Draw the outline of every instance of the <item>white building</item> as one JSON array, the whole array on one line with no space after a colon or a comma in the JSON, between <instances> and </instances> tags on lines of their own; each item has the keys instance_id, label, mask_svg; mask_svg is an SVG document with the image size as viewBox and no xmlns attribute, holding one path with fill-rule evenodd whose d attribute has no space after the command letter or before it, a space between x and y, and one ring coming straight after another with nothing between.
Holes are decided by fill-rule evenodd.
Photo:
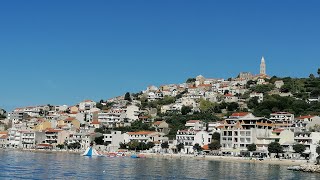
<instances>
[{"instance_id":1,"label":"white building","mask_svg":"<svg viewBox=\"0 0 320 180\"><path fill-rule=\"evenodd\" d=\"M240 154L241 151L246 151L249 144L255 143L257 139L257 135L265 134L267 135L272 127L272 121L262 118L253 116L251 113L243 112L234 113L227 119L224 122L221 126L221 138L222 152L226 153L230 153L234 155Z\"/></svg>"},{"instance_id":2,"label":"white building","mask_svg":"<svg viewBox=\"0 0 320 180\"><path fill-rule=\"evenodd\" d=\"M125 122L126 114L126 112L122 109L112 109L106 112L102 112L98 113L98 121L103 124L107 126L108 127L116 127L120 125L122 123L127 123L129 122Z\"/></svg>"},{"instance_id":3,"label":"white building","mask_svg":"<svg viewBox=\"0 0 320 180\"><path fill-rule=\"evenodd\" d=\"M141 131L137 132L128 132L124 134L124 143L128 143L132 141L145 142L143 143L153 142L157 142L162 143L168 141L168 137L165 137L165 135L166 134L157 132L151 131Z\"/></svg>"},{"instance_id":4,"label":"white building","mask_svg":"<svg viewBox=\"0 0 320 180\"><path fill-rule=\"evenodd\" d=\"M308 116L301 116L296 118L294 123L295 131L296 132L303 132L308 131L311 129L309 128L313 128L317 125L320 126L320 117L318 116L306 115Z\"/></svg>"},{"instance_id":5,"label":"white building","mask_svg":"<svg viewBox=\"0 0 320 180\"><path fill-rule=\"evenodd\" d=\"M126 110L125 108L126 118L130 121L128 122L132 122L135 121L139 119L139 113L140 115L139 107L135 105L129 105L131 106L127 106Z\"/></svg>"},{"instance_id":6,"label":"white building","mask_svg":"<svg viewBox=\"0 0 320 180\"><path fill-rule=\"evenodd\" d=\"M270 120L275 124L276 124L277 127L292 127L294 123L294 114L293 114L286 112L278 112L270 114Z\"/></svg>"},{"instance_id":7,"label":"white building","mask_svg":"<svg viewBox=\"0 0 320 180\"><path fill-rule=\"evenodd\" d=\"M177 144L184 144L184 149L180 152L188 154L190 153L194 153L193 145L198 144L202 147L211 143L212 139L211 135L207 132L205 131L187 130L178 130L177 133L176 138Z\"/></svg>"},{"instance_id":8,"label":"white building","mask_svg":"<svg viewBox=\"0 0 320 180\"><path fill-rule=\"evenodd\" d=\"M318 156L316 152L316 149L319 144L320 140L320 133L318 132L298 132L300 133L295 133L294 137L294 141L297 143L302 144L306 147L305 154L309 155L308 157L312 160L316 160L317 155Z\"/></svg>"},{"instance_id":9,"label":"white building","mask_svg":"<svg viewBox=\"0 0 320 180\"><path fill-rule=\"evenodd\" d=\"M206 130L206 125L203 121L197 120L191 120L187 121L185 125L188 129L193 130L199 131L204 130L202 131Z\"/></svg>"},{"instance_id":10,"label":"white building","mask_svg":"<svg viewBox=\"0 0 320 180\"><path fill-rule=\"evenodd\" d=\"M26 149L30 149L35 148L37 144L42 143L44 140L45 142L45 133L43 132L36 132L32 131L28 130L30 131L20 131L21 135L21 144L19 146L22 148Z\"/></svg>"},{"instance_id":11,"label":"white building","mask_svg":"<svg viewBox=\"0 0 320 180\"><path fill-rule=\"evenodd\" d=\"M104 138L104 142L108 144L107 149L107 151L112 152L116 152L120 147L120 143L124 143L125 142L124 138L124 134L121 133L121 131L111 131L111 132L107 134L103 134Z\"/></svg>"},{"instance_id":12,"label":"white building","mask_svg":"<svg viewBox=\"0 0 320 180\"><path fill-rule=\"evenodd\" d=\"M90 111L88 110L92 109L96 107L96 102L95 102L91 100L86 100L84 101L79 103L79 111Z\"/></svg>"},{"instance_id":13,"label":"white building","mask_svg":"<svg viewBox=\"0 0 320 180\"><path fill-rule=\"evenodd\" d=\"M276 80L274 84L277 89L280 89L284 84L285 83L281 80L278 80L277 82Z\"/></svg>"},{"instance_id":14,"label":"white building","mask_svg":"<svg viewBox=\"0 0 320 180\"><path fill-rule=\"evenodd\" d=\"M262 102L264 97L263 93L262 93L252 92L254 93L250 93L250 98L258 97L256 98L258 98L258 102L261 103Z\"/></svg>"}]
</instances>

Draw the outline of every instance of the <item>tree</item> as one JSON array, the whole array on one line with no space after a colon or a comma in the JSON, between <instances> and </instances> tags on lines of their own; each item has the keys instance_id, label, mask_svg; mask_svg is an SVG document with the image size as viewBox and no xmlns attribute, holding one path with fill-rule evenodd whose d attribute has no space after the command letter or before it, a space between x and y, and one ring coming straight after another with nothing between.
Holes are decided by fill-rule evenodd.
<instances>
[{"instance_id":1,"label":"tree","mask_svg":"<svg viewBox=\"0 0 320 180\"><path fill-rule=\"evenodd\" d=\"M293 150L297 153L301 154L302 155L306 149L306 147L304 145L300 144L297 144L293 145Z\"/></svg>"},{"instance_id":2,"label":"tree","mask_svg":"<svg viewBox=\"0 0 320 180\"><path fill-rule=\"evenodd\" d=\"M250 98L247 104L247 105L249 109L253 109L257 107L259 104L259 100L258 102L259 98L260 97L252 97L254 98Z\"/></svg>"},{"instance_id":3,"label":"tree","mask_svg":"<svg viewBox=\"0 0 320 180\"><path fill-rule=\"evenodd\" d=\"M184 149L184 144L182 143L178 144L177 143L176 147L179 153L180 152L181 152L182 149Z\"/></svg>"},{"instance_id":4,"label":"tree","mask_svg":"<svg viewBox=\"0 0 320 180\"><path fill-rule=\"evenodd\" d=\"M139 142L136 140L132 140L134 141L130 141L128 144L129 148L129 150L137 150L138 146L139 146Z\"/></svg>"},{"instance_id":5,"label":"tree","mask_svg":"<svg viewBox=\"0 0 320 180\"><path fill-rule=\"evenodd\" d=\"M168 142L164 142L161 144L161 148L166 149L170 148L169 147L169 146Z\"/></svg>"},{"instance_id":6,"label":"tree","mask_svg":"<svg viewBox=\"0 0 320 180\"><path fill-rule=\"evenodd\" d=\"M102 136L98 137L97 136L94 140L97 145L103 145L104 143L104 137Z\"/></svg>"},{"instance_id":7,"label":"tree","mask_svg":"<svg viewBox=\"0 0 320 180\"><path fill-rule=\"evenodd\" d=\"M60 149L64 149L65 145L63 144L58 144L56 147Z\"/></svg>"},{"instance_id":8,"label":"tree","mask_svg":"<svg viewBox=\"0 0 320 180\"><path fill-rule=\"evenodd\" d=\"M310 74L309 77L311 79L315 79L315 78L314 74Z\"/></svg>"},{"instance_id":9,"label":"tree","mask_svg":"<svg viewBox=\"0 0 320 180\"><path fill-rule=\"evenodd\" d=\"M207 100L201 99L200 102L200 108L201 112L204 112L213 113L215 108L217 105L214 103Z\"/></svg>"},{"instance_id":10,"label":"tree","mask_svg":"<svg viewBox=\"0 0 320 180\"><path fill-rule=\"evenodd\" d=\"M215 140L213 141L208 145L210 150L219 150L221 147L220 141L217 141Z\"/></svg>"},{"instance_id":11,"label":"tree","mask_svg":"<svg viewBox=\"0 0 320 180\"><path fill-rule=\"evenodd\" d=\"M256 144L253 143L247 146L247 150L251 152L256 151Z\"/></svg>"},{"instance_id":12,"label":"tree","mask_svg":"<svg viewBox=\"0 0 320 180\"><path fill-rule=\"evenodd\" d=\"M126 100L130 102L132 101L131 96L129 92L128 91L125 95L124 100Z\"/></svg>"},{"instance_id":13,"label":"tree","mask_svg":"<svg viewBox=\"0 0 320 180\"><path fill-rule=\"evenodd\" d=\"M184 115L186 115L192 111L192 108L189 106L182 106L181 110L181 114Z\"/></svg>"},{"instance_id":14,"label":"tree","mask_svg":"<svg viewBox=\"0 0 320 180\"><path fill-rule=\"evenodd\" d=\"M161 145L161 147L163 150L164 148L167 153L167 149L169 148L169 146L168 142L163 142Z\"/></svg>"},{"instance_id":15,"label":"tree","mask_svg":"<svg viewBox=\"0 0 320 180\"><path fill-rule=\"evenodd\" d=\"M320 79L320 68L318 68L317 73Z\"/></svg>"},{"instance_id":16,"label":"tree","mask_svg":"<svg viewBox=\"0 0 320 180\"><path fill-rule=\"evenodd\" d=\"M269 84L265 85L257 85L253 87L251 87L251 90L259 93L265 93L271 91L273 89L274 89L275 86L272 84Z\"/></svg>"},{"instance_id":17,"label":"tree","mask_svg":"<svg viewBox=\"0 0 320 180\"><path fill-rule=\"evenodd\" d=\"M118 144L120 145L120 149L127 149L127 144L123 143Z\"/></svg>"},{"instance_id":18,"label":"tree","mask_svg":"<svg viewBox=\"0 0 320 180\"><path fill-rule=\"evenodd\" d=\"M147 148L150 149L154 147L156 145L152 142L148 142L147 144Z\"/></svg>"},{"instance_id":19,"label":"tree","mask_svg":"<svg viewBox=\"0 0 320 180\"><path fill-rule=\"evenodd\" d=\"M277 142L273 142L268 145L268 149L269 153L276 153L278 158L280 152L281 154L283 151L283 147Z\"/></svg>"},{"instance_id":20,"label":"tree","mask_svg":"<svg viewBox=\"0 0 320 180\"><path fill-rule=\"evenodd\" d=\"M239 104L235 102L232 102L228 104L227 109L229 111L234 111L238 109L239 108Z\"/></svg>"},{"instance_id":21,"label":"tree","mask_svg":"<svg viewBox=\"0 0 320 180\"><path fill-rule=\"evenodd\" d=\"M319 142L317 147L316 148L316 152L318 155L317 160L317 164L320 164L320 142Z\"/></svg>"},{"instance_id":22,"label":"tree","mask_svg":"<svg viewBox=\"0 0 320 180\"><path fill-rule=\"evenodd\" d=\"M216 132L214 134L213 132L212 139L212 140L220 142L220 133Z\"/></svg>"},{"instance_id":23,"label":"tree","mask_svg":"<svg viewBox=\"0 0 320 180\"><path fill-rule=\"evenodd\" d=\"M202 151L202 148L197 142L193 147L194 150L198 152Z\"/></svg>"},{"instance_id":24,"label":"tree","mask_svg":"<svg viewBox=\"0 0 320 180\"><path fill-rule=\"evenodd\" d=\"M186 83L193 83L197 80L194 78L188 78L186 81Z\"/></svg>"},{"instance_id":25,"label":"tree","mask_svg":"<svg viewBox=\"0 0 320 180\"><path fill-rule=\"evenodd\" d=\"M68 145L68 149L80 149L81 148L81 144L78 142L74 142L76 143L72 143Z\"/></svg>"}]
</instances>

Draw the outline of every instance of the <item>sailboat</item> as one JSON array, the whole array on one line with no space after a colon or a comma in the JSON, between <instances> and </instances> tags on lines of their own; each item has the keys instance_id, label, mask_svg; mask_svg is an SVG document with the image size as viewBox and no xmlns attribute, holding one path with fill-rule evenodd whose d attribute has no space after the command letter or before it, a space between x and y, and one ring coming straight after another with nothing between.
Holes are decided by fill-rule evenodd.
<instances>
[{"instance_id":1,"label":"sailboat","mask_svg":"<svg viewBox=\"0 0 320 180\"><path fill-rule=\"evenodd\" d=\"M88 148L87 149L83 155L84 156L90 156L88 157L97 156L102 156L91 146Z\"/></svg>"}]
</instances>

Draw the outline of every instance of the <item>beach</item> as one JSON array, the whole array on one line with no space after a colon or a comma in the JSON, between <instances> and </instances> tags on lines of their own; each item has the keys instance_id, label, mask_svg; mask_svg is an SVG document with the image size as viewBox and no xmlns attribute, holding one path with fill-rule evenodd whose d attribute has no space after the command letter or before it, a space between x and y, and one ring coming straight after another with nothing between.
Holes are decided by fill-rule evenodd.
<instances>
[{"instance_id":1,"label":"beach","mask_svg":"<svg viewBox=\"0 0 320 180\"><path fill-rule=\"evenodd\" d=\"M215 161L234 162L252 163L267 164L283 165L288 166L295 166L305 164L309 163L305 160L300 160L274 159L265 159L260 161L260 160L253 158L234 157L228 156L224 156L198 155L199 156L184 154L164 154L146 153L142 153L148 158L168 158L166 159L175 158L181 158L186 159L191 158L189 159L208 160Z\"/></svg>"}]
</instances>

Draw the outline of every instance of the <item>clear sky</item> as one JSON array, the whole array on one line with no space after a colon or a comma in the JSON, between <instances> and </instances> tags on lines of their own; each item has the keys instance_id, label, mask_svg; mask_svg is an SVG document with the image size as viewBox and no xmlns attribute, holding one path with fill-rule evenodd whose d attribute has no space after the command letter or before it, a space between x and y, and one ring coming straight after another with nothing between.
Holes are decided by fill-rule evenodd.
<instances>
[{"instance_id":1,"label":"clear sky","mask_svg":"<svg viewBox=\"0 0 320 180\"><path fill-rule=\"evenodd\" d=\"M36 0L0 1L0 58L1 66L0 106L8 110L18 106L45 104L64 104L71 105L86 99L99 100L121 95L128 91L135 92L145 89L149 85L184 82L188 77L194 77L200 74L206 77L234 77L241 71L249 71L255 74L259 73L259 64L262 55L266 59L268 75L306 77L311 73L315 74L320 64L320 1L283 0L249 1L177 0L146 1L134 0L97 1L63 0L50 1Z\"/></svg>"}]
</instances>

